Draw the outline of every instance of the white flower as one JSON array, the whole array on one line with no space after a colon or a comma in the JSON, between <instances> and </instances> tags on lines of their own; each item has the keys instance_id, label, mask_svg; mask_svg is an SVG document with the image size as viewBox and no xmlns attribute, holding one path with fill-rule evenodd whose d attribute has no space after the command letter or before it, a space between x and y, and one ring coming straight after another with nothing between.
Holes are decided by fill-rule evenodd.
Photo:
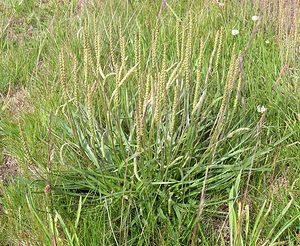
<instances>
[{"instance_id":1,"label":"white flower","mask_svg":"<svg viewBox=\"0 0 300 246\"><path fill-rule=\"evenodd\" d=\"M258 16L252 16L252 21L254 21L254 22L259 20L261 18Z\"/></svg>"},{"instance_id":2,"label":"white flower","mask_svg":"<svg viewBox=\"0 0 300 246\"><path fill-rule=\"evenodd\" d=\"M257 108L257 112L262 113L262 114L267 111L267 108L262 105L258 105Z\"/></svg>"},{"instance_id":3,"label":"white flower","mask_svg":"<svg viewBox=\"0 0 300 246\"><path fill-rule=\"evenodd\" d=\"M234 28L231 32L233 36L235 36L239 34L239 30L235 29Z\"/></svg>"},{"instance_id":4,"label":"white flower","mask_svg":"<svg viewBox=\"0 0 300 246\"><path fill-rule=\"evenodd\" d=\"M268 40L266 40L265 43L268 44L271 42Z\"/></svg>"}]
</instances>

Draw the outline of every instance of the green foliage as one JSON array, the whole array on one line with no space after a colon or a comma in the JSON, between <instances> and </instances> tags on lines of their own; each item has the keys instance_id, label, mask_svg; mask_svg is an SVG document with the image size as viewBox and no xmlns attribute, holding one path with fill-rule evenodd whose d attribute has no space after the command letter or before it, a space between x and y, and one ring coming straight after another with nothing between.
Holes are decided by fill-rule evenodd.
<instances>
[{"instance_id":1,"label":"green foliage","mask_svg":"<svg viewBox=\"0 0 300 246\"><path fill-rule=\"evenodd\" d=\"M73 1L69 4L53 0L46 3L4 1L5 16L0 20L5 24L11 14L13 20L22 19L22 25L8 25L1 34L1 62L0 82L1 98L0 138L3 151L18 158L21 176L4 187L0 203L4 212L0 214L0 245L29 242L33 245L44 243L48 245L276 245L283 243L296 246L299 241L300 204L299 169L299 72L297 68L299 51L292 38L296 29L281 24L272 13L266 13L250 1L244 1L237 12L238 1L227 1L226 6L198 1L167 1L161 5L159 1ZM17 113L11 109L15 101L13 92L22 86L29 92L30 110L22 109ZM253 14L262 16L256 23L251 20ZM239 29L240 34L236 36L231 34L231 29ZM28 33L28 26L33 26L33 34Z\"/></svg>"}]
</instances>

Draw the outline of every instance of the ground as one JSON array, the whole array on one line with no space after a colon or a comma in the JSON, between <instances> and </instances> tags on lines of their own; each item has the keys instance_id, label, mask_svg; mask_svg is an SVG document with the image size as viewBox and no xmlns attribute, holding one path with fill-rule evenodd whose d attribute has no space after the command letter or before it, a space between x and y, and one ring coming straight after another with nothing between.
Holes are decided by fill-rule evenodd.
<instances>
[{"instance_id":1,"label":"ground","mask_svg":"<svg viewBox=\"0 0 300 246\"><path fill-rule=\"evenodd\" d=\"M115 0L107 1L77 0L67 1L4 0L0 5L0 93L0 245L251 245L300 245L300 164L299 160L300 116L299 58L300 2L295 0L279 1L196 1L167 0L159 1Z\"/></svg>"}]
</instances>

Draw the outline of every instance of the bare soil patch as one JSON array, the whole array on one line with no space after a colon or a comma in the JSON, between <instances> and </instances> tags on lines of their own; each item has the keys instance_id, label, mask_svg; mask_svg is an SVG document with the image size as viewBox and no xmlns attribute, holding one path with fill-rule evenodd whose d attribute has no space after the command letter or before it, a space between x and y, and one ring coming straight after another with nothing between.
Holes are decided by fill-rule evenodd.
<instances>
[{"instance_id":1,"label":"bare soil patch","mask_svg":"<svg viewBox=\"0 0 300 246\"><path fill-rule=\"evenodd\" d=\"M29 102L29 95L25 88L21 88L13 91L9 91L7 95L4 97L3 97L1 101L5 105L4 108L8 110L8 111L14 118L18 118L19 115L23 112L30 112L32 111L32 107Z\"/></svg>"},{"instance_id":2,"label":"bare soil patch","mask_svg":"<svg viewBox=\"0 0 300 246\"><path fill-rule=\"evenodd\" d=\"M4 183L4 184L6 183L18 174L19 171L18 164L17 160L14 157L7 155L4 156L4 161L2 165L0 165L0 182Z\"/></svg>"}]
</instances>

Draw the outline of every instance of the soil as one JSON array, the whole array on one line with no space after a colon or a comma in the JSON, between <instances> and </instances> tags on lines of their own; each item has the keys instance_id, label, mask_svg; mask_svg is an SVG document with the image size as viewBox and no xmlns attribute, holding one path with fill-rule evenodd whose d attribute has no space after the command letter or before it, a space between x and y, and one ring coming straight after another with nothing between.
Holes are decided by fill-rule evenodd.
<instances>
[{"instance_id":1,"label":"soil","mask_svg":"<svg viewBox=\"0 0 300 246\"><path fill-rule=\"evenodd\" d=\"M23 88L21 88L17 90L9 93L7 96L7 106L10 113L15 117L17 117L22 112L29 112L31 111L31 107L29 103L28 96L29 98L28 92Z\"/></svg>"},{"instance_id":2,"label":"soil","mask_svg":"<svg viewBox=\"0 0 300 246\"><path fill-rule=\"evenodd\" d=\"M4 157L4 161L2 165L0 165L0 183L6 184L10 180L18 174L18 164L16 159L8 155L5 155Z\"/></svg>"}]
</instances>

